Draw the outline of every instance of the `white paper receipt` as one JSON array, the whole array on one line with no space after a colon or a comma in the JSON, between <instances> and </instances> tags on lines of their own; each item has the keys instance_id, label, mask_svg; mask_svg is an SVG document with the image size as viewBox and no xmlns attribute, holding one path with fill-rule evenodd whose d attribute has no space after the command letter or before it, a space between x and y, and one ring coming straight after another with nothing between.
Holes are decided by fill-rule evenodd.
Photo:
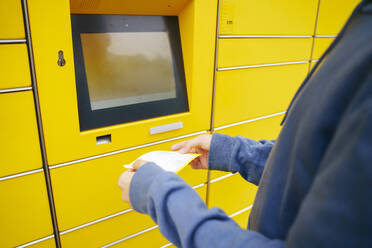
<instances>
[{"instance_id":1,"label":"white paper receipt","mask_svg":"<svg viewBox=\"0 0 372 248\"><path fill-rule=\"evenodd\" d=\"M197 154L182 154L178 152L168 151L154 151L142 155L130 164L128 165L124 165L125 168L132 168L132 166L138 159L156 163L159 166L163 169L167 171L175 172L176 173L180 171L181 170L193 160L199 156L201 155Z\"/></svg>"}]
</instances>

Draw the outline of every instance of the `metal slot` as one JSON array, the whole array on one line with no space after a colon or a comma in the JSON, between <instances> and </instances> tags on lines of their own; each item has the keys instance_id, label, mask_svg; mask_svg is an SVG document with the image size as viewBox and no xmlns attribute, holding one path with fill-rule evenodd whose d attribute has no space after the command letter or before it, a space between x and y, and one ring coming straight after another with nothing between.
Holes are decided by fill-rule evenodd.
<instances>
[{"instance_id":1,"label":"metal slot","mask_svg":"<svg viewBox=\"0 0 372 248\"><path fill-rule=\"evenodd\" d=\"M158 126L150 128L150 134L152 135L167 132L175 130L182 129L183 127L183 123L181 122L178 122L174 123Z\"/></svg>"},{"instance_id":2,"label":"metal slot","mask_svg":"<svg viewBox=\"0 0 372 248\"><path fill-rule=\"evenodd\" d=\"M111 134L110 134L108 135L107 135L96 137L96 145L99 145L111 143Z\"/></svg>"}]
</instances>

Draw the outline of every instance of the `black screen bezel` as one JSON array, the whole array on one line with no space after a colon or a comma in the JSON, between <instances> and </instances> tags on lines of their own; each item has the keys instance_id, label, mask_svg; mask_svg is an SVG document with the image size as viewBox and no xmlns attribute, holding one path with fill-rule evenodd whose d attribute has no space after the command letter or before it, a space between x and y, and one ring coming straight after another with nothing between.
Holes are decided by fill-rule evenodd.
<instances>
[{"instance_id":1,"label":"black screen bezel","mask_svg":"<svg viewBox=\"0 0 372 248\"><path fill-rule=\"evenodd\" d=\"M76 83L79 115L80 129L82 131L103 127L164 116L189 111L186 84L178 20L178 16L148 16L126 15L112 15L72 14L71 17L74 54ZM91 110L91 105L86 74L82 47L80 33L107 33L109 32L168 32L169 36L172 56L175 79L176 98L135 104L95 110Z\"/></svg>"}]
</instances>

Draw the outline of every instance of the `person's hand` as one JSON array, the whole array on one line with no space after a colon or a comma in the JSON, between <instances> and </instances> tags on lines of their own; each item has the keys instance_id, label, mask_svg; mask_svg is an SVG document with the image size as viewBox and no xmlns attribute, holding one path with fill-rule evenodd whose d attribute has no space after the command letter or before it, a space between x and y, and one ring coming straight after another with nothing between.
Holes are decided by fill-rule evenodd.
<instances>
[{"instance_id":1,"label":"person's hand","mask_svg":"<svg viewBox=\"0 0 372 248\"><path fill-rule=\"evenodd\" d=\"M181 142L173 145L171 148L173 151L179 150L180 153L197 153L202 155L192 161L191 166L195 169L208 169L208 159L212 135L207 134L203 134L193 139Z\"/></svg>"},{"instance_id":2,"label":"person's hand","mask_svg":"<svg viewBox=\"0 0 372 248\"><path fill-rule=\"evenodd\" d=\"M138 160L133 164L133 168L131 169L129 169L121 174L118 181L118 185L121 189L122 190L121 199L126 202L130 203L130 199L129 195L130 189L130 185L133 177L136 171L137 170L142 166L148 162L143 160Z\"/></svg>"}]
</instances>

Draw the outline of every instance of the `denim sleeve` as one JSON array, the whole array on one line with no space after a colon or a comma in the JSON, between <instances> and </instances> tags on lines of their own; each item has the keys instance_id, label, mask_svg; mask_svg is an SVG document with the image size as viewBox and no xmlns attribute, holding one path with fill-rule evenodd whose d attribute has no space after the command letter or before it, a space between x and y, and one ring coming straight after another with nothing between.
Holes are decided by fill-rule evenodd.
<instances>
[{"instance_id":1,"label":"denim sleeve","mask_svg":"<svg viewBox=\"0 0 372 248\"><path fill-rule=\"evenodd\" d=\"M274 143L274 141L263 140L257 141L239 136L235 137L214 133L212 138L209 156L209 168L212 170L219 170L231 172L239 172L243 178L252 183L258 185L266 162Z\"/></svg>"},{"instance_id":2,"label":"denim sleeve","mask_svg":"<svg viewBox=\"0 0 372 248\"><path fill-rule=\"evenodd\" d=\"M242 229L230 218L221 210L217 208L208 209L202 200L196 192L176 174L170 172L166 172L154 163L147 163L136 172L132 180L130 188L130 200L134 209L139 212L150 215L153 220L157 223L162 234L171 242L178 247L192 248L197 247L212 248L240 247L282 248L285 242L278 240L272 240L256 232Z\"/></svg>"}]
</instances>

